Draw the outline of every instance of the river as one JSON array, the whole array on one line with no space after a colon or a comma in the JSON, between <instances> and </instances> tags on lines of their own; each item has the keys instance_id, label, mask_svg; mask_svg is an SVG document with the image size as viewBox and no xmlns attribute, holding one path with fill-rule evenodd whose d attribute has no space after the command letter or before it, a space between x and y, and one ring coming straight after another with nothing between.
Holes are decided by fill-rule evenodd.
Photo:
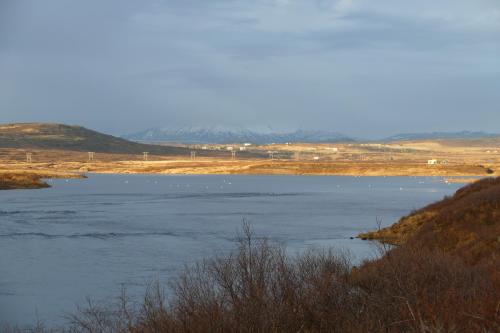
<instances>
[{"instance_id":1,"label":"river","mask_svg":"<svg viewBox=\"0 0 500 333\"><path fill-rule=\"evenodd\" d=\"M373 243L350 238L359 233L376 227L376 218L382 218L382 225L390 225L409 212L454 192L461 185L444 183L441 178L427 177L260 176L214 175L171 176L151 175L91 175L88 179L53 180L51 189L0 191L0 322L21 325L32 324L37 318L50 326L64 324L64 315L74 311L76 304L84 303L86 297L98 300L109 299L118 295L123 285L133 297L141 296L146 285L154 280L168 281L177 276L184 266L208 256L227 253L235 248L235 238L245 218L258 236L266 236L286 246L289 251L299 252L310 247L333 247L349 251L355 262L377 255Z\"/></svg>"}]
</instances>

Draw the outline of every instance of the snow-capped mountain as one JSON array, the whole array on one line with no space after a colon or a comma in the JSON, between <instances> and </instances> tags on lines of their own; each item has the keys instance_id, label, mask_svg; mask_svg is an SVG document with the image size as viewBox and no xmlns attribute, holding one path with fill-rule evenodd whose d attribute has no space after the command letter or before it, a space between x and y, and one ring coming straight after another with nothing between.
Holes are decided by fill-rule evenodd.
<instances>
[{"instance_id":1,"label":"snow-capped mountain","mask_svg":"<svg viewBox=\"0 0 500 333\"><path fill-rule=\"evenodd\" d=\"M185 127L177 129L165 128L152 128L144 131L123 136L123 138L136 141L147 142L167 142L190 143L218 143L222 144L229 143L242 143L247 142L257 144L294 142L328 142L353 141L353 139L345 135L339 133L327 131L305 130L298 130L291 132L264 132L252 131L242 127L228 127L218 126L202 127L197 126L193 127Z\"/></svg>"}]
</instances>

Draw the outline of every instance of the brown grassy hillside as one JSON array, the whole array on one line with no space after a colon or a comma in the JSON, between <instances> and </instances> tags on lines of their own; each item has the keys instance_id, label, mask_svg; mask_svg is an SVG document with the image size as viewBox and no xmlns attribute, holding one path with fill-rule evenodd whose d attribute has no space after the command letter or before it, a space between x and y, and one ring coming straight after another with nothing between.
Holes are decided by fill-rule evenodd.
<instances>
[{"instance_id":1,"label":"brown grassy hillside","mask_svg":"<svg viewBox=\"0 0 500 333\"><path fill-rule=\"evenodd\" d=\"M18 123L16 124L8 124L0 126L0 147L5 148L44 149L56 149L78 151L90 151L112 153L133 153L137 154L145 151L168 154L185 153L185 149L177 147L146 145L133 142L109 135L101 133L79 126L72 126L60 124L30 123Z\"/></svg>"},{"instance_id":2,"label":"brown grassy hillside","mask_svg":"<svg viewBox=\"0 0 500 333\"><path fill-rule=\"evenodd\" d=\"M476 263L480 261L490 261L500 264L500 177L496 178L486 178L459 189L454 195L432 204L403 218L396 224L378 231L361 234L360 237L366 239L375 239L394 244L408 244L431 249L438 249L450 254L459 256L471 263Z\"/></svg>"},{"instance_id":3,"label":"brown grassy hillside","mask_svg":"<svg viewBox=\"0 0 500 333\"><path fill-rule=\"evenodd\" d=\"M99 153L124 154L141 154L146 151L152 154L161 155L176 155L189 156L191 148L163 145L144 144L130 141L110 135L105 134L79 126L73 126L61 124L35 123L16 123L10 124L0 125L0 148L34 149L41 150L55 150L84 152L91 151ZM217 156L218 152L207 150L197 150L197 156ZM254 157L263 155L247 152L239 152L239 157Z\"/></svg>"}]
</instances>

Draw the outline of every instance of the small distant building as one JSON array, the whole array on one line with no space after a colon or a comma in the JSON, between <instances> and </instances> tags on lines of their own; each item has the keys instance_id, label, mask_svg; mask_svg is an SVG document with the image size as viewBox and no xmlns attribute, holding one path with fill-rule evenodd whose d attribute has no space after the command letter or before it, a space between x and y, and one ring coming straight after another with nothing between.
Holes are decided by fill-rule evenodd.
<instances>
[{"instance_id":1,"label":"small distant building","mask_svg":"<svg viewBox=\"0 0 500 333\"><path fill-rule=\"evenodd\" d=\"M427 162L428 165L434 165L438 163L438 160L436 159L429 159Z\"/></svg>"},{"instance_id":2,"label":"small distant building","mask_svg":"<svg viewBox=\"0 0 500 333\"><path fill-rule=\"evenodd\" d=\"M206 146L202 146L201 148L202 150L206 150L209 148Z\"/></svg>"},{"instance_id":3,"label":"small distant building","mask_svg":"<svg viewBox=\"0 0 500 333\"><path fill-rule=\"evenodd\" d=\"M329 150L330 150L334 152L338 152L338 148L334 147L330 147L326 149Z\"/></svg>"},{"instance_id":4,"label":"small distant building","mask_svg":"<svg viewBox=\"0 0 500 333\"><path fill-rule=\"evenodd\" d=\"M319 160L319 156L314 156L313 159L315 160Z\"/></svg>"},{"instance_id":5,"label":"small distant building","mask_svg":"<svg viewBox=\"0 0 500 333\"><path fill-rule=\"evenodd\" d=\"M231 151L233 150L233 147L232 146L228 146L227 145L226 150Z\"/></svg>"},{"instance_id":6,"label":"small distant building","mask_svg":"<svg viewBox=\"0 0 500 333\"><path fill-rule=\"evenodd\" d=\"M244 143L244 146L247 147L253 145L250 143Z\"/></svg>"},{"instance_id":7,"label":"small distant building","mask_svg":"<svg viewBox=\"0 0 500 333\"><path fill-rule=\"evenodd\" d=\"M245 151L246 149L246 147L244 146L240 147L239 148L240 151Z\"/></svg>"},{"instance_id":8,"label":"small distant building","mask_svg":"<svg viewBox=\"0 0 500 333\"><path fill-rule=\"evenodd\" d=\"M447 165L448 164L448 160L442 160L440 163L440 164Z\"/></svg>"}]
</instances>

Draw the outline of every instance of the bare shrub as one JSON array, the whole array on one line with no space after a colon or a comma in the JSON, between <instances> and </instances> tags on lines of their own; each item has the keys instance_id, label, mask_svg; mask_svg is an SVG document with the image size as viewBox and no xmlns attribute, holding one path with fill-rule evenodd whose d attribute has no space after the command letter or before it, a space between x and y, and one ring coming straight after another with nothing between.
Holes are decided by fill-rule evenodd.
<instances>
[{"instance_id":1,"label":"bare shrub","mask_svg":"<svg viewBox=\"0 0 500 333\"><path fill-rule=\"evenodd\" d=\"M498 308L500 296L484 268L467 266L461 259L447 255L438 251L431 251L415 247L405 246L392 250L379 260L365 264L355 275L353 285L359 286L365 296L366 322L373 322L377 320L384 324L379 328L384 331L447 332L492 332L500 329Z\"/></svg>"},{"instance_id":2,"label":"bare shrub","mask_svg":"<svg viewBox=\"0 0 500 333\"><path fill-rule=\"evenodd\" d=\"M469 266L459 259L434 251L404 246L387 251L381 259L365 263L354 269L347 255L327 250L311 250L296 256L288 255L283 248L265 239L255 237L246 224L236 251L226 256L208 259L186 269L173 285L171 296L166 297L162 287L157 283L150 286L140 307L134 310L124 293L116 306L112 307L91 303L72 318L69 332L151 333L155 332L494 332L499 330L500 308L498 291L482 268Z\"/></svg>"}]
</instances>

